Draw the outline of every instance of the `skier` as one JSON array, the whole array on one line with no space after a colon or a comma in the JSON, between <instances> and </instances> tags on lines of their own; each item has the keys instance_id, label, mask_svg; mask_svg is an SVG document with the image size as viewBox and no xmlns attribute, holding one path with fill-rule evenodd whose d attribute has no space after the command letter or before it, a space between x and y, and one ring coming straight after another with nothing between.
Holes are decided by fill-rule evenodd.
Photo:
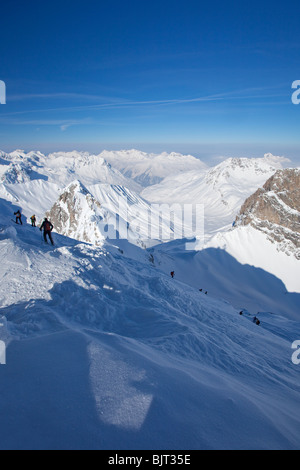
<instances>
[{"instance_id":1,"label":"skier","mask_svg":"<svg viewBox=\"0 0 300 470\"><path fill-rule=\"evenodd\" d=\"M14 214L16 217L16 224L19 224L19 221L22 226L23 224L22 225L21 213L19 209L16 213L15 211Z\"/></svg>"},{"instance_id":2,"label":"skier","mask_svg":"<svg viewBox=\"0 0 300 470\"><path fill-rule=\"evenodd\" d=\"M53 226L51 222L46 218L45 218L41 227L40 226L40 231L44 230L44 240L47 244L48 243L47 238L48 235L50 241L53 247L54 244L51 233L54 227Z\"/></svg>"},{"instance_id":3,"label":"skier","mask_svg":"<svg viewBox=\"0 0 300 470\"><path fill-rule=\"evenodd\" d=\"M34 214L30 219L31 221L32 227L36 227L36 217Z\"/></svg>"},{"instance_id":4,"label":"skier","mask_svg":"<svg viewBox=\"0 0 300 470\"><path fill-rule=\"evenodd\" d=\"M170 274L172 278L174 278L175 272L173 270Z\"/></svg>"}]
</instances>

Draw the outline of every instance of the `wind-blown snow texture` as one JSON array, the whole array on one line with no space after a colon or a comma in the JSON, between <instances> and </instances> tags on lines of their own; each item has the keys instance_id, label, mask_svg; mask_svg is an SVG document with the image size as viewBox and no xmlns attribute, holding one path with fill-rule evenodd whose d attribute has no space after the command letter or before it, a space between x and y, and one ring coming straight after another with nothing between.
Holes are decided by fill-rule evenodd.
<instances>
[{"instance_id":1,"label":"wind-blown snow texture","mask_svg":"<svg viewBox=\"0 0 300 470\"><path fill-rule=\"evenodd\" d=\"M295 449L299 448L300 408L299 366L292 363L292 343L300 337L299 311L300 294L288 292L280 277L271 271L281 271L275 262L266 269L247 264L248 251L237 243L257 241L255 228L247 227L224 231L210 239L210 247L197 252L184 250L186 240L177 240L144 250L125 240L103 240L100 247L54 233L55 249L44 244L39 230L26 224L42 189L51 188L41 203L46 207L37 214L40 218L75 181L76 202L81 204L87 224L94 220L90 207L101 197L102 210L114 209L115 189L126 188L119 182L93 179L83 161L78 170L74 161L68 170L63 157L59 172L55 157L51 157L53 175L40 154L29 155L42 178L1 184L0 213L0 268L1 288L0 311L0 337L7 345L7 365L0 365L0 449ZM24 226L17 226L11 222L12 213L20 206L24 208ZM276 248L258 231L268 256L276 257ZM298 265L282 252L279 264L299 271ZM260 327L251 321L259 309ZM139 205L148 204L136 194ZM109 176L112 168L102 163ZM4 163L13 158L2 155ZM134 197L133 187L125 189ZM168 273L175 269L174 280Z\"/></svg>"}]
</instances>

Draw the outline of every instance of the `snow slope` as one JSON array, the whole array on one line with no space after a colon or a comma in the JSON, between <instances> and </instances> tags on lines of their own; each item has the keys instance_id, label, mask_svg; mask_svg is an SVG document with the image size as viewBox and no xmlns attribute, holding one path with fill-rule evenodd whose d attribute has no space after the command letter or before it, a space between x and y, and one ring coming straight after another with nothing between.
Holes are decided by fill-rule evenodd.
<instances>
[{"instance_id":1,"label":"snow slope","mask_svg":"<svg viewBox=\"0 0 300 470\"><path fill-rule=\"evenodd\" d=\"M119 232L120 238L124 238L128 240L132 243L145 248L159 243L162 241L167 241L178 238L182 238L182 234L185 226L182 221L182 209L170 211L168 206L159 206L150 204L137 194L124 187L117 185L113 185L95 184L87 187L97 200L101 202L101 206L111 215L109 221L110 225ZM186 223L186 232L189 233L190 229ZM113 238L114 234L108 237Z\"/></svg>"},{"instance_id":2,"label":"snow slope","mask_svg":"<svg viewBox=\"0 0 300 470\"><path fill-rule=\"evenodd\" d=\"M157 266L167 274L174 270L176 278L182 282L197 289L202 289L215 297L224 299L237 308L245 308L253 314L266 311L272 312L297 321L300 321L300 301L299 262L296 258L277 251L276 245L267 240L263 234L250 227L244 227L216 235L201 251L186 251L186 240L179 240L166 244L154 247L151 251Z\"/></svg>"},{"instance_id":3,"label":"snow slope","mask_svg":"<svg viewBox=\"0 0 300 470\"><path fill-rule=\"evenodd\" d=\"M285 252L281 251L281 246L267 239L266 235L250 226L238 227L231 231L217 234L207 245L207 247L220 247L242 264L249 264L262 269L280 278L286 287L287 291L300 293L300 283L299 279L300 269L300 265L299 260L292 255L288 256Z\"/></svg>"},{"instance_id":4,"label":"snow slope","mask_svg":"<svg viewBox=\"0 0 300 470\"><path fill-rule=\"evenodd\" d=\"M1 224L0 229L0 260L1 296L0 313L6 320L0 331L7 344L7 364L0 367L0 449L283 449L299 449L300 416L299 368L291 362L291 343L300 337L300 323L265 312L258 328L247 315L239 316L237 308L210 295L202 295L197 289L167 275L150 260L147 251L124 243L122 249L106 244L102 248L80 243L56 234L56 249L42 244L39 231L26 225L20 227L9 223L11 203L0 199Z\"/></svg>"},{"instance_id":5,"label":"snow slope","mask_svg":"<svg viewBox=\"0 0 300 470\"><path fill-rule=\"evenodd\" d=\"M0 184L0 197L11 202L22 209L22 213L29 219L34 213L38 220L42 219L46 212L54 203L58 197L61 190L60 185L46 181L42 179L35 179L37 180L27 182L22 184Z\"/></svg>"}]
</instances>

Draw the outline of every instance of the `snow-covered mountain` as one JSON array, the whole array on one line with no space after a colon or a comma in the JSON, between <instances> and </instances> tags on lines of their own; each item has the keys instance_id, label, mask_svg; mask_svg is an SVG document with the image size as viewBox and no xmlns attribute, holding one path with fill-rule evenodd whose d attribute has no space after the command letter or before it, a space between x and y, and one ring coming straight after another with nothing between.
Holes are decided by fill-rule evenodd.
<instances>
[{"instance_id":1,"label":"snow-covered mountain","mask_svg":"<svg viewBox=\"0 0 300 470\"><path fill-rule=\"evenodd\" d=\"M18 183L23 183L31 180L30 176L31 170L29 166L27 165L22 164L18 163L12 163L7 166L7 169L3 168L4 165L2 165L2 174L0 178L0 181L3 183L13 184Z\"/></svg>"},{"instance_id":2,"label":"snow-covered mountain","mask_svg":"<svg viewBox=\"0 0 300 470\"><path fill-rule=\"evenodd\" d=\"M278 170L267 182L245 201L236 220L236 225L250 225L266 234L267 238L277 245L277 249L293 255L300 261L300 169L287 169L283 170Z\"/></svg>"},{"instance_id":3,"label":"snow-covered mountain","mask_svg":"<svg viewBox=\"0 0 300 470\"><path fill-rule=\"evenodd\" d=\"M161 241L182 237L183 227L181 216L170 214L167 208L156 208L152 206L139 196L141 188L133 179L129 179L104 160L103 156L91 155L86 152L57 152L46 156L39 152L24 153L21 149L9 154L1 154L3 158L0 162L0 173L3 177L0 186L0 197L19 205L28 220L33 213L40 219L55 205L56 209L61 203L62 194L66 195L71 184L75 181L84 186L102 206L106 215L103 214L103 220L107 226L109 235L109 227L122 238L127 237L132 242L145 247ZM181 171L187 160L193 167L203 167L202 163L193 157L185 157L178 154L151 156L144 154L143 158L150 167L152 162L154 172L159 170L158 162L166 158L165 166L169 168L168 173L174 162L173 171ZM63 228L61 219L57 227L54 220L55 228L62 234L66 234L82 241L95 240L95 233L88 234L89 230L76 227L72 224L72 230L68 227ZM137 155L137 151L132 151L133 161ZM82 220L78 216L76 221L82 225ZM186 226L185 234L189 234L189 227ZM73 215L69 212L68 217L69 222Z\"/></svg>"},{"instance_id":4,"label":"snow-covered mountain","mask_svg":"<svg viewBox=\"0 0 300 470\"><path fill-rule=\"evenodd\" d=\"M134 150L112 151L103 151L100 155L115 168L116 168L127 177L135 181L142 186L145 187L159 183L166 177L172 175L176 175L190 171L200 172L207 167L206 164L190 155L184 155L173 152L172 153L150 154L133 149Z\"/></svg>"},{"instance_id":5,"label":"snow-covered mountain","mask_svg":"<svg viewBox=\"0 0 300 470\"><path fill-rule=\"evenodd\" d=\"M96 245L102 245L105 239L118 240L127 240L136 245L146 248L163 241L182 237L182 222L179 217L167 218L167 214L151 206L139 196L125 187L105 184L97 184L84 187L80 181L75 180L62 190L58 198L46 215L51 221L54 226L54 231L60 234L65 235L79 241L87 242Z\"/></svg>"},{"instance_id":6,"label":"snow-covered mountain","mask_svg":"<svg viewBox=\"0 0 300 470\"><path fill-rule=\"evenodd\" d=\"M46 173L49 178L49 171L53 177L58 178L65 186L75 179L79 180L86 186L97 183L115 184L127 187L135 192L139 192L141 188L138 184L122 175L117 169L112 167L101 155L92 155L86 152L58 152L47 155Z\"/></svg>"},{"instance_id":7,"label":"snow-covered mountain","mask_svg":"<svg viewBox=\"0 0 300 470\"><path fill-rule=\"evenodd\" d=\"M37 179L43 179L51 183L59 184L62 189L76 179L81 181L86 186L89 184L102 183L117 184L125 186L134 191L139 192L141 188L138 184L122 175L117 169L115 169L99 155L94 155L87 152L79 152L75 151L69 152L60 152L52 153L46 156L40 152L30 152L26 153L21 150L17 150L8 154L1 152L0 165L0 176L3 183L10 183L21 182ZM16 175L13 180L5 178L7 173L15 173Z\"/></svg>"},{"instance_id":8,"label":"snow-covered mountain","mask_svg":"<svg viewBox=\"0 0 300 470\"><path fill-rule=\"evenodd\" d=\"M54 226L56 231L61 234L82 241L90 243L94 245L102 245L105 238L104 233L104 229L106 222L107 214L102 210L101 205L79 181L75 181L68 185L53 206L46 214Z\"/></svg>"},{"instance_id":9,"label":"snow-covered mountain","mask_svg":"<svg viewBox=\"0 0 300 470\"><path fill-rule=\"evenodd\" d=\"M22 210L24 215L28 220L33 213L40 219L49 211L69 185L76 181L88 189L92 186L102 184L108 188L112 185L117 185L132 194L138 193L141 189L138 184L122 175L118 170L112 168L101 156L91 155L86 152L58 152L46 156L39 152L31 152L27 153L18 150L8 154L1 152L0 165L0 197L18 205ZM114 214L117 208L112 205L106 204L106 209ZM95 240L95 236L90 234L90 240ZM78 228L76 238L81 230ZM60 233L67 233L71 235L70 231Z\"/></svg>"},{"instance_id":10,"label":"snow-covered mountain","mask_svg":"<svg viewBox=\"0 0 300 470\"><path fill-rule=\"evenodd\" d=\"M198 172L192 171L173 176L167 177L159 184L146 188L142 193L143 197L153 203L171 203L188 204L192 202L195 204L204 204L205 218L205 231L207 235L221 229L225 226L231 225L245 199L265 183L265 182L276 170L281 168L286 159L267 154L262 158L257 158L251 159L243 158L239 159L235 158L230 158L222 162L217 166Z\"/></svg>"}]
</instances>

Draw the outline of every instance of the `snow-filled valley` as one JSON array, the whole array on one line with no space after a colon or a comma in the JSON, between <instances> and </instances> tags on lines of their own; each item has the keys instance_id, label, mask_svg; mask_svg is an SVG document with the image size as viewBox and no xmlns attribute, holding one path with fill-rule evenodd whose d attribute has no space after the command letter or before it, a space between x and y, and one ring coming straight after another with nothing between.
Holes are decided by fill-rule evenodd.
<instances>
[{"instance_id":1,"label":"snow-filled valley","mask_svg":"<svg viewBox=\"0 0 300 470\"><path fill-rule=\"evenodd\" d=\"M244 201L284 163L284 159L268 155L261 159L230 159L211 169L189 155L183 159L177 154L150 156L137 152L104 152L98 156L75 152L44 155L38 152L0 154L0 271L1 287L0 310L0 339L6 344L6 365L0 365L0 449L298 449L300 442L300 406L299 366L291 358L296 356L291 344L300 339L300 305L299 260L292 254L283 252L262 233L249 226L232 227L232 223ZM205 244L197 251L190 247L190 239L182 239L178 214L173 217L171 231L164 213L150 203L204 203L205 221ZM53 247L45 244L39 229L30 226L29 219L34 212L40 222L46 213L56 220ZM105 224L120 234L120 224L126 227L129 240L106 236ZM155 240L147 240L149 220L158 223ZM18 207L22 209L23 225L16 225L12 220ZM260 321L259 326L253 322L255 315Z\"/></svg>"}]
</instances>

